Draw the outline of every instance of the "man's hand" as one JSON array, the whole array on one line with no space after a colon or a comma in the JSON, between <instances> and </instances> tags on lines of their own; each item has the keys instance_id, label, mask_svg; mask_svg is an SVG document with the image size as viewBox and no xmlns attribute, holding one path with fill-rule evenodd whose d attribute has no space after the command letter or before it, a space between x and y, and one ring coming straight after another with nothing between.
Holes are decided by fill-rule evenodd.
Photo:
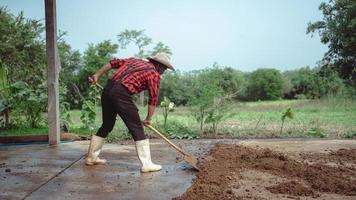
<instances>
[{"instance_id":1,"label":"man's hand","mask_svg":"<svg viewBox=\"0 0 356 200\"><path fill-rule=\"evenodd\" d=\"M151 121L152 120L146 119L142 122L144 125L144 126L151 125Z\"/></svg>"},{"instance_id":2,"label":"man's hand","mask_svg":"<svg viewBox=\"0 0 356 200\"><path fill-rule=\"evenodd\" d=\"M95 74L93 75L88 77L89 82L92 84L96 84L98 80L98 76Z\"/></svg>"}]
</instances>

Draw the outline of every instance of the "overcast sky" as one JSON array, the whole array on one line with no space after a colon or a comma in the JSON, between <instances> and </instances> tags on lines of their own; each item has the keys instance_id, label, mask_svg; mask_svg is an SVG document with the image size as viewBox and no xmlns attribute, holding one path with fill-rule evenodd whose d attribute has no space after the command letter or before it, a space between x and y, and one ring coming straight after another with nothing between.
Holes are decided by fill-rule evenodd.
<instances>
[{"instance_id":1,"label":"overcast sky","mask_svg":"<svg viewBox=\"0 0 356 200\"><path fill-rule=\"evenodd\" d=\"M318 7L322 0L185 0L91 0L57 0L57 28L68 33L66 39L74 49L84 52L89 43L97 43L108 39L116 43L118 34L126 29L146 30L146 34L156 42L161 41L170 47L173 53L172 62L174 66L182 71L187 71L209 67L215 62L223 66L230 66L243 71L252 71L258 68L276 68L282 71L307 66L314 67L326 51L327 47L321 44L318 35L306 35L307 22L323 19ZM17 14L23 9L25 16L37 19L44 19L44 0L0 0L0 6L7 6L12 13ZM132 47L115 54L118 58L130 56L138 50Z\"/></svg>"}]
</instances>

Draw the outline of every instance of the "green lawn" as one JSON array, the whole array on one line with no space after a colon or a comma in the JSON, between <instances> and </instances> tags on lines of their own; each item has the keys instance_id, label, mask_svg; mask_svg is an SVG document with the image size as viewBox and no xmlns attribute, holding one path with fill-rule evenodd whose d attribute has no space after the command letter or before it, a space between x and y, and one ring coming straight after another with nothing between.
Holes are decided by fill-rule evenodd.
<instances>
[{"instance_id":1,"label":"green lawn","mask_svg":"<svg viewBox=\"0 0 356 200\"><path fill-rule=\"evenodd\" d=\"M239 138L262 137L305 137L317 133L330 138L341 138L348 134L354 134L356 131L356 100L344 99L325 99L323 100L285 100L271 101L249 102L237 102L229 105L229 113L234 113L233 117L227 119L219 125L218 130L219 134L227 134L230 136ZM189 107L176 107L174 112L170 113L168 120L169 124L175 122L187 127L195 132L199 132L199 125L193 116ZM97 118L95 128L91 130L82 129L82 124L80 120L81 111L77 110L71 111L72 123L70 127L70 132L85 135L89 135L94 134L100 125L101 117L101 110L99 106L97 109ZM117 122L113 131L110 135L109 140L114 140L122 138L131 138L121 119L118 118ZM46 132L46 128L28 129L2 130L0 135L37 134L42 134ZM286 119L282 133L280 133L281 121L282 114L287 108L291 108L294 115L294 119ZM161 108L157 108L156 113L153 119L153 125L158 126L163 124L163 117ZM146 107L139 107L141 117L144 118L146 114ZM204 134L209 134L211 124L205 124Z\"/></svg>"}]
</instances>

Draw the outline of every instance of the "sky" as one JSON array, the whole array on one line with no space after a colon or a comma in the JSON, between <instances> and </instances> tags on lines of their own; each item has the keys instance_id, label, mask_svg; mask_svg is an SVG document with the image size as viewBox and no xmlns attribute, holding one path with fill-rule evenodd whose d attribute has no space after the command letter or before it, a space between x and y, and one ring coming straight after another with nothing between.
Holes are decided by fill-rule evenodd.
<instances>
[{"instance_id":1,"label":"sky","mask_svg":"<svg viewBox=\"0 0 356 200\"><path fill-rule=\"evenodd\" d=\"M104 40L110 40L117 44L117 35L124 30L145 30L145 34L151 38L155 44L160 41L169 46L173 53L171 60L173 66L181 71L189 71L211 67L215 61L221 66L227 66L247 72L262 68L274 68L284 71L307 66L315 67L327 50L327 46L321 44L319 36L315 33L313 37L306 33L307 24L322 19L322 14L317 8L323 0L193 0L87 0L57 0L57 28L68 33L65 39L72 47L83 53L90 43L98 43ZM44 0L0 0L0 6L6 6L15 16L22 10L26 17L44 20ZM119 51L115 56L120 59L134 55L138 51L133 45L125 50Z\"/></svg>"}]
</instances>

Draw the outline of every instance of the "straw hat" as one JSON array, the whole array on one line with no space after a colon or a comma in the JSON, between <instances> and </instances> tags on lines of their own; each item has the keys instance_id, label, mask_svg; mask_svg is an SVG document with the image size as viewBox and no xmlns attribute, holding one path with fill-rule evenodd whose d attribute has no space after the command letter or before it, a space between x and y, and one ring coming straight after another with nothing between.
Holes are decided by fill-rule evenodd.
<instances>
[{"instance_id":1,"label":"straw hat","mask_svg":"<svg viewBox=\"0 0 356 200\"><path fill-rule=\"evenodd\" d=\"M175 70L171 64L170 63L170 56L168 54L161 52L162 53L157 53L156 55L152 57L148 57L147 59L149 60L153 60L162 64L168 68L174 71L175 71Z\"/></svg>"}]
</instances>

